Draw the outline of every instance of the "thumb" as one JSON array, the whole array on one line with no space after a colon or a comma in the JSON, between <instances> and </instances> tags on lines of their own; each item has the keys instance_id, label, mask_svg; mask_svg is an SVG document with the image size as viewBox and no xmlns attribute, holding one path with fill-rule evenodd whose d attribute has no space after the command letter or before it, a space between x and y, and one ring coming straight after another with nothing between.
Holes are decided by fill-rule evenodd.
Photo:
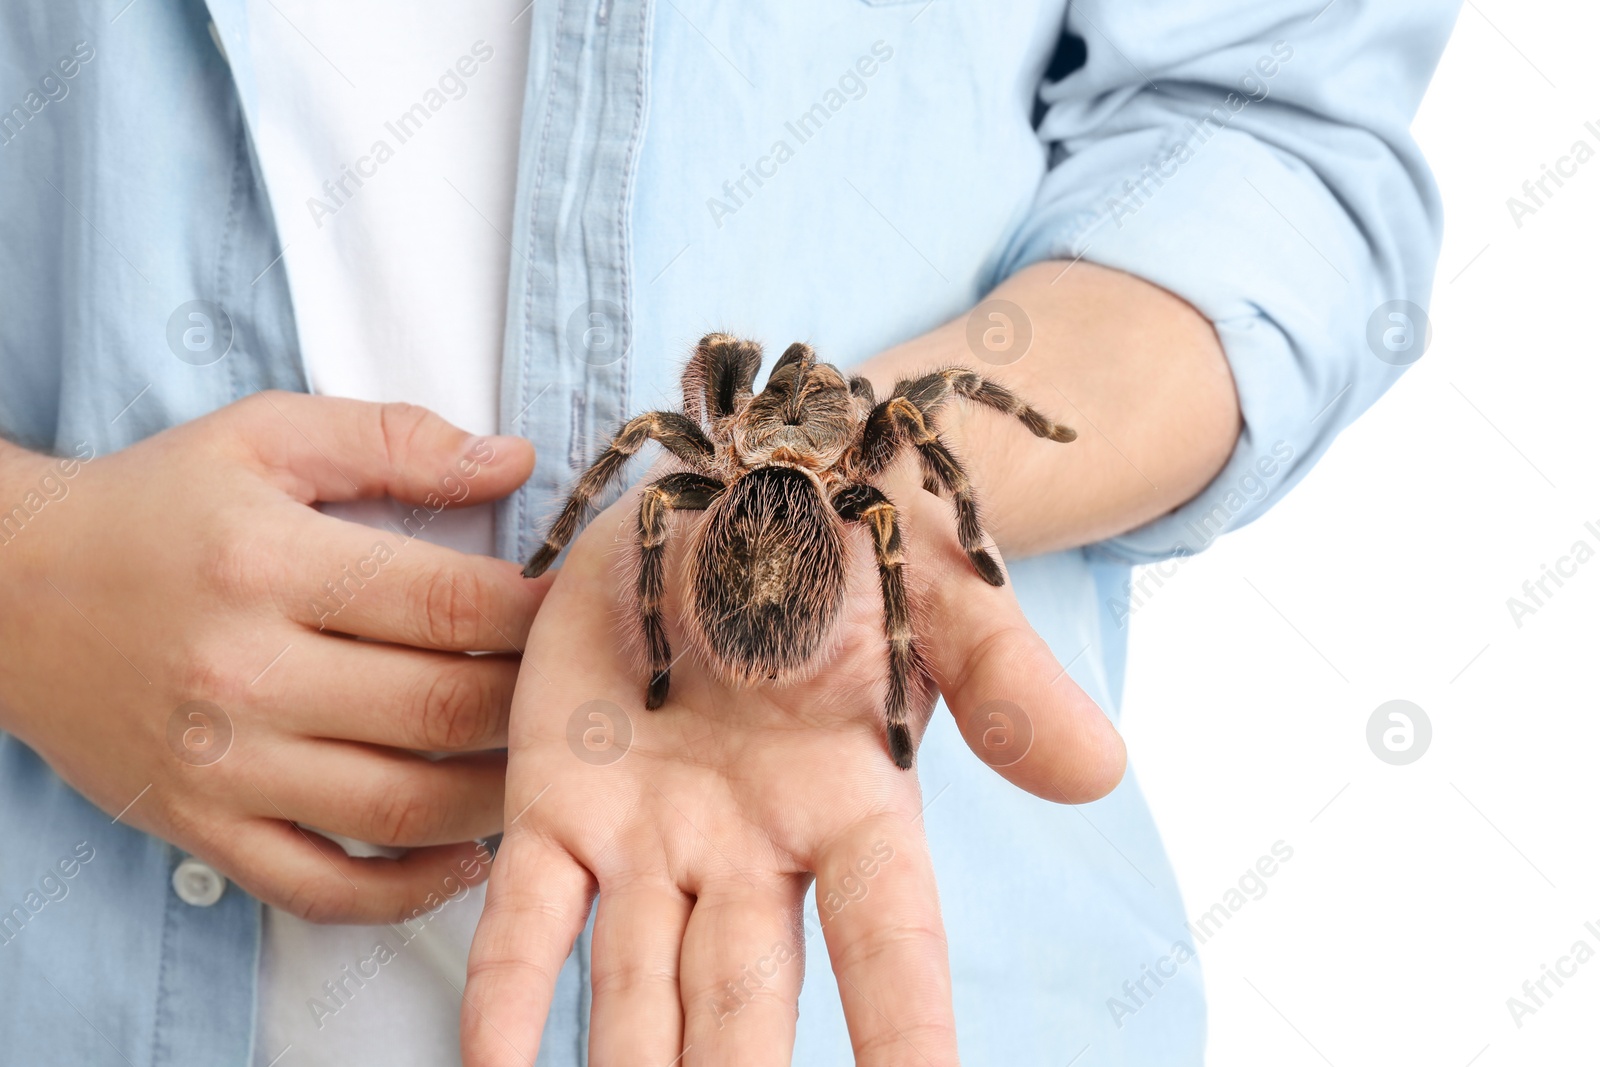
<instances>
[{"instance_id":1,"label":"thumb","mask_svg":"<svg viewBox=\"0 0 1600 1067\"><path fill-rule=\"evenodd\" d=\"M532 444L515 436L474 437L420 405L379 403L274 391L254 394L223 411L263 472L292 496L305 503L346 501L387 496L410 503L459 505L499 499L526 481L535 464Z\"/></svg>"},{"instance_id":2,"label":"thumb","mask_svg":"<svg viewBox=\"0 0 1600 1067\"><path fill-rule=\"evenodd\" d=\"M1040 797L1057 802L1080 803L1098 799L1114 789L1125 773L1126 755L1122 739L1104 713L1072 679L1026 619L1009 584L996 588L976 579L962 581L961 570L954 567L932 588L926 650L929 668L969 748L1010 782Z\"/></svg>"}]
</instances>

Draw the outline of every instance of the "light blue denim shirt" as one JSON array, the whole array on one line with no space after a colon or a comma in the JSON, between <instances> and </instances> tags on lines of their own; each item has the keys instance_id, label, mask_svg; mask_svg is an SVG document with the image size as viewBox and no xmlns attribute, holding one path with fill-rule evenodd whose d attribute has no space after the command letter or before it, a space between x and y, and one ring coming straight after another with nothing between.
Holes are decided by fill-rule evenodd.
<instances>
[{"instance_id":1,"label":"light blue denim shirt","mask_svg":"<svg viewBox=\"0 0 1600 1067\"><path fill-rule=\"evenodd\" d=\"M1427 305L1441 226L1437 191L1406 129L1457 13L1455 0L1017 0L818 0L809 4L542 0L507 29L532 36L522 131L502 386L502 427L537 443L539 470L499 511L499 553L523 559L557 496L627 412L674 402L679 361L692 339L715 327L781 344L805 338L830 360L847 364L960 315L1022 265L1079 256L1142 276L1188 300L1214 322L1236 375L1246 426L1232 462L1199 498L1148 526L1094 547L1011 565L1026 613L1089 695L1117 715L1127 635L1130 565L1199 550L1278 500L1404 368L1405 304ZM269 203L250 143L256 84L244 0L13 0L0 9L0 432L41 449L111 451L263 388L305 388L274 216L305 206ZM937 716L919 760L949 937L962 1048L968 1063L1199 1064L1205 1015L1197 962L1174 962L1175 947L1197 942L1133 774L1106 800L1078 809L1048 805L1011 787L968 752L946 717ZM186 904L171 887L179 852L100 813L16 740L0 735L0 1059L9 1064L244 1065L251 1059L261 906L233 886L211 907ZM814 964L804 989L796 1063L847 1063L850 1051L829 968ZM539 1063L574 1065L585 1060L587 946L568 961ZM221 307L233 327L228 355L203 366L176 357L168 328L194 299Z\"/></svg>"}]
</instances>

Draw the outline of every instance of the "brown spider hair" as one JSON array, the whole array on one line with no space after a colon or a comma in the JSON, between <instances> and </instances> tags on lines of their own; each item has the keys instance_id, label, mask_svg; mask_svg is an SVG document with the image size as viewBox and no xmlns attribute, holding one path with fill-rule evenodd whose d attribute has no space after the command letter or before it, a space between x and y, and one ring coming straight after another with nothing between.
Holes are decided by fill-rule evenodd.
<instances>
[{"instance_id":1,"label":"brown spider hair","mask_svg":"<svg viewBox=\"0 0 1600 1067\"><path fill-rule=\"evenodd\" d=\"M656 709L667 700L672 655L662 616L667 516L676 509L706 512L688 544L686 631L720 681L737 687L767 681L781 685L802 677L835 630L847 592L844 523L861 523L870 530L881 587L889 665L885 712L890 753L897 767L910 768L914 752L907 720L914 687L923 674L902 575L903 557L897 509L874 483L906 447L918 451L926 491L949 495L955 509L959 542L978 574L991 585L1003 585L1003 571L986 548L972 487L964 469L929 422L952 395L1013 415L1038 437L1070 443L1076 432L1045 417L1005 387L961 366L898 382L888 398L878 402L870 382L818 361L809 345L794 343L780 357L759 394L752 387L763 358L760 345L715 332L698 342L683 374L683 412L655 411L631 418L579 480L523 574L533 578L546 570L591 514L595 502L648 440L655 440L686 466L647 485L639 503L637 593L641 629L650 670L645 707Z\"/></svg>"}]
</instances>

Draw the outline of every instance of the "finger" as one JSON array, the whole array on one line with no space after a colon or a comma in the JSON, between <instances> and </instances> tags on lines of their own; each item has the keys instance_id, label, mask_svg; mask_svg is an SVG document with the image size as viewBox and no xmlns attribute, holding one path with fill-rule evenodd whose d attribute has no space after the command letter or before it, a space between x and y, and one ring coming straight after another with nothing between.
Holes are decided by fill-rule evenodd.
<instances>
[{"instance_id":1,"label":"finger","mask_svg":"<svg viewBox=\"0 0 1600 1067\"><path fill-rule=\"evenodd\" d=\"M682 1047L683 1013L679 987L679 961L692 901L674 886L637 883L609 889L602 887L598 901L591 957L592 1002L590 1031L589 1062L594 1067L643 1064L664 1065L674 1061Z\"/></svg>"},{"instance_id":2,"label":"finger","mask_svg":"<svg viewBox=\"0 0 1600 1067\"><path fill-rule=\"evenodd\" d=\"M309 627L404 645L448 651L519 651L554 576L526 580L515 563L444 548L394 530L372 529L322 515L311 515L306 539L318 545L315 564L297 564L291 580L301 595L285 597L288 616Z\"/></svg>"},{"instance_id":3,"label":"finger","mask_svg":"<svg viewBox=\"0 0 1600 1067\"><path fill-rule=\"evenodd\" d=\"M320 923L372 924L398 922L418 915L446 899L459 899L462 892L487 877L490 863L487 848L475 842L412 850L399 859L349 857L337 843L277 819L259 819L229 826L225 835L218 835L211 850L217 869L254 897L304 920Z\"/></svg>"},{"instance_id":4,"label":"finger","mask_svg":"<svg viewBox=\"0 0 1600 1067\"><path fill-rule=\"evenodd\" d=\"M926 843L915 824L876 820L858 826L830 843L817 862L817 906L858 1066L921 1063L933 1067L958 1063L947 944L938 905L936 885Z\"/></svg>"},{"instance_id":5,"label":"finger","mask_svg":"<svg viewBox=\"0 0 1600 1067\"><path fill-rule=\"evenodd\" d=\"M255 787L260 798L259 813L377 845L409 848L466 841L499 832L503 822L505 754L487 753L455 757L435 762L407 752L321 740L314 744L294 744L278 750L257 773L265 782Z\"/></svg>"},{"instance_id":6,"label":"finger","mask_svg":"<svg viewBox=\"0 0 1600 1067\"><path fill-rule=\"evenodd\" d=\"M953 542L936 550L943 553L944 578L927 586L928 621L922 625L929 668L970 748L1003 776L1037 796L1059 802L1081 803L1105 796L1120 782L1127 761L1123 741L1108 718L1073 680L1026 619L1010 585L996 588L976 579L962 580L971 570Z\"/></svg>"},{"instance_id":7,"label":"finger","mask_svg":"<svg viewBox=\"0 0 1600 1067\"><path fill-rule=\"evenodd\" d=\"M461 1014L462 1053L465 1067L523 1067L534 1062L558 975L586 921L594 883L588 872L563 851L527 830L508 832L496 857L484 910L472 942Z\"/></svg>"},{"instance_id":8,"label":"finger","mask_svg":"<svg viewBox=\"0 0 1600 1067\"><path fill-rule=\"evenodd\" d=\"M305 503L389 497L412 503L463 506L498 499L525 482L534 465L533 445L520 438L507 436L475 437L418 405L361 401L273 391L256 394L226 410L249 452L287 493Z\"/></svg>"},{"instance_id":9,"label":"finger","mask_svg":"<svg viewBox=\"0 0 1600 1067\"><path fill-rule=\"evenodd\" d=\"M800 989L804 968L804 940L800 914L805 883L797 879L787 886L760 888L739 880L702 891L695 902L685 935L681 964L685 1067L761 1067L768 1064L787 1065L792 1057Z\"/></svg>"},{"instance_id":10,"label":"finger","mask_svg":"<svg viewBox=\"0 0 1600 1067\"><path fill-rule=\"evenodd\" d=\"M427 752L468 752L506 747L510 702L520 663L516 656L429 652L383 644L316 636L295 645L279 669L267 673L252 687L256 701L273 709L277 723L286 730L310 737L339 739Z\"/></svg>"}]
</instances>

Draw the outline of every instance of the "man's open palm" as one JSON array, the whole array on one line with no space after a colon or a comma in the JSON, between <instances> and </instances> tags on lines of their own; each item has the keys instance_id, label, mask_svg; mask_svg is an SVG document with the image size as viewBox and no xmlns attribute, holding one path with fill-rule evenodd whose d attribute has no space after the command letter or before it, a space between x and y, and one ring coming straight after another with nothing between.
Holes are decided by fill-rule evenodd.
<instances>
[{"instance_id":1,"label":"man's open palm","mask_svg":"<svg viewBox=\"0 0 1600 1067\"><path fill-rule=\"evenodd\" d=\"M751 1065L790 1062L804 962L803 897L814 876L821 902L822 925L859 1064L958 1063L947 954L914 773L896 769L886 747L882 718L886 655L881 603L865 531L852 531L850 589L838 648L809 682L731 691L708 675L676 624L683 594L675 552L669 550L667 617L676 657L667 705L646 712L629 569L638 496L633 492L599 517L575 545L532 627L513 703L505 837L493 868L486 908L473 945L462 1017L464 1057L474 1067L532 1063L559 971L599 894L592 954L591 1065ZM949 508L908 481L890 488L906 521L907 574L920 639L934 679L978 754L996 742L988 708L1027 708L1033 739L1025 757L992 761L1014 782L1051 800L1079 802L1105 795L1122 776L1123 748L1108 720L1073 683L1025 621L1009 588L991 588L972 573L955 540ZM699 515L674 518L674 548ZM920 736L930 701L913 728Z\"/></svg>"}]
</instances>

